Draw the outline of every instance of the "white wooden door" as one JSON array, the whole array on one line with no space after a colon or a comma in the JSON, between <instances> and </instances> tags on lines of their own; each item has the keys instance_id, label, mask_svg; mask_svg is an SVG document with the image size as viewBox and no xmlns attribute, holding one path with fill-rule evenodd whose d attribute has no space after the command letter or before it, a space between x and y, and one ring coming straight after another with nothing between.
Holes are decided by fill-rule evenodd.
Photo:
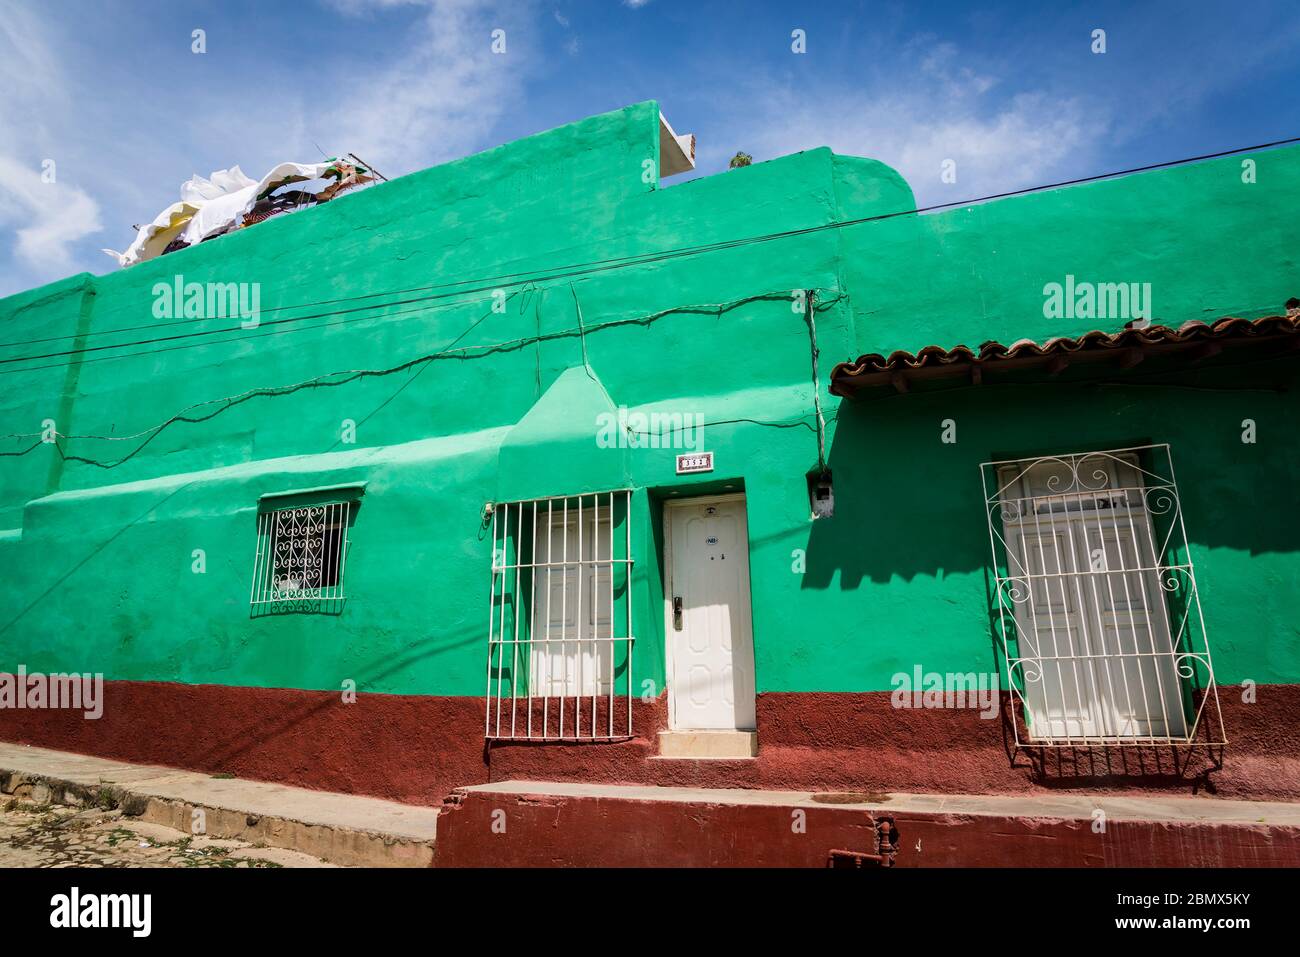
<instances>
[{"instance_id":1,"label":"white wooden door","mask_svg":"<svg viewBox=\"0 0 1300 957\"><path fill-rule=\"evenodd\" d=\"M584 696L608 694L613 683L612 665L610 568L608 564L610 544L609 510L588 508L551 512L549 542L539 540L536 561L545 565L539 569L532 612L531 680L534 696Z\"/></svg>"},{"instance_id":2,"label":"white wooden door","mask_svg":"<svg viewBox=\"0 0 1300 957\"><path fill-rule=\"evenodd\" d=\"M676 730L754 730L756 717L746 512L743 497L726 497L673 502L666 508L670 559L667 584L668 684L671 727Z\"/></svg>"},{"instance_id":3,"label":"white wooden door","mask_svg":"<svg viewBox=\"0 0 1300 957\"><path fill-rule=\"evenodd\" d=\"M1167 608L1161 591L1153 528L1137 462L1128 458L1095 458L1078 477L1065 462L1048 458L1029 467L1004 467L1004 527L1008 549L1008 574L1026 584L1024 599L1015 606L1021 657L1027 660L1021 670L1032 738L1104 738L1184 736L1186 725Z\"/></svg>"}]
</instances>

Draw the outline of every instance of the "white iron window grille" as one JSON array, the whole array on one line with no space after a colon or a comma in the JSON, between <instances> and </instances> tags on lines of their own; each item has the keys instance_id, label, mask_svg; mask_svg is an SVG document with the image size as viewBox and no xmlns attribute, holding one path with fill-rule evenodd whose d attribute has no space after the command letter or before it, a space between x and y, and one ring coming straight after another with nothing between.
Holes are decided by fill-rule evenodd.
<instances>
[{"instance_id":1,"label":"white iron window grille","mask_svg":"<svg viewBox=\"0 0 1300 957\"><path fill-rule=\"evenodd\" d=\"M259 524L250 601L254 610L333 610L340 607L344 598L344 575L348 544L348 527L352 504L348 500L262 511L258 518Z\"/></svg>"},{"instance_id":2,"label":"white iron window grille","mask_svg":"<svg viewBox=\"0 0 1300 957\"><path fill-rule=\"evenodd\" d=\"M1103 451L1074 453L1023 460L985 462L981 467L994 571L993 603L1007 668L1017 745L1044 746L1155 744L1188 745L1226 743L1206 632L1168 444ZM1022 742L1020 715L1028 738Z\"/></svg>"},{"instance_id":3,"label":"white iron window grille","mask_svg":"<svg viewBox=\"0 0 1300 957\"><path fill-rule=\"evenodd\" d=\"M631 491L616 491L497 504L492 511L492 555L488 642L486 738L490 739L587 741L623 739L632 735L632 595Z\"/></svg>"}]
</instances>

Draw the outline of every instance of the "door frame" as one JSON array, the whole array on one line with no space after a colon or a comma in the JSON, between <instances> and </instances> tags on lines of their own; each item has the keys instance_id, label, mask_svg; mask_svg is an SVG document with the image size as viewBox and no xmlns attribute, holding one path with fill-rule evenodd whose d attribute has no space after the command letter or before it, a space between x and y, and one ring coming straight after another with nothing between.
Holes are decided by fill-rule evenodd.
<instances>
[{"instance_id":1,"label":"door frame","mask_svg":"<svg viewBox=\"0 0 1300 957\"><path fill-rule=\"evenodd\" d=\"M746 589L750 607L750 634L751 656L753 652L754 636L752 585L750 578L747 494L743 491L717 494L704 494L686 497L674 497L663 500L664 547L664 571L665 683L668 694L668 724L670 730L677 730L674 695L673 624L672 604L673 592L673 545L672 530L674 511L678 508L704 504L739 501L744 504L744 523L746 540L745 561ZM757 696L757 665L755 659L754 666L755 699Z\"/></svg>"}]
</instances>

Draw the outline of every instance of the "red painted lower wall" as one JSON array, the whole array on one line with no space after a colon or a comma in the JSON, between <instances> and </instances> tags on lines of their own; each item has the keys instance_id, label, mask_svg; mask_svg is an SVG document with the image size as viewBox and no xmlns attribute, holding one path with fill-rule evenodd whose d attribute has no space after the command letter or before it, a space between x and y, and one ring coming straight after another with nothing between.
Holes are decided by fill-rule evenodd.
<instances>
[{"instance_id":1,"label":"red painted lower wall","mask_svg":"<svg viewBox=\"0 0 1300 957\"><path fill-rule=\"evenodd\" d=\"M1013 752L1004 720L984 720L969 710L903 710L892 708L889 693L766 693L758 696L759 757L750 761L674 761L657 759L656 732L666 726L666 699L634 706L635 739L614 744L514 744L485 747L482 698L361 694L355 704L344 704L336 692L137 682L106 682L104 716L92 722L73 711L0 709L0 739L142 763L152 763L435 806L458 786L514 779L794 789L985 793L1021 793L1046 790L1207 792L1238 799L1300 799L1300 685L1261 685L1254 704L1243 704L1239 688L1222 687L1220 693L1229 746L1214 755L1201 746L1188 755L1173 748Z\"/></svg>"},{"instance_id":2,"label":"red painted lower wall","mask_svg":"<svg viewBox=\"0 0 1300 957\"><path fill-rule=\"evenodd\" d=\"M487 781L483 734L483 702L473 698L361 694L353 704L344 704L337 692L144 682L105 682L103 715L97 720L84 720L80 712L45 710L0 710L0 739L139 763L157 764L310 788L371 795L414 804L435 805L453 787Z\"/></svg>"},{"instance_id":3,"label":"red painted lower wall","mask_svg":"<svg viewBox=\"0 0 1300 957\"><path fill-rule=\"evenodd\" d=\"M637 713L638 740L612 745L504 744L491 751L491 780L551 780L711 787L1015 794L1051 790L1164 792L1174 794L1207 793L1239 799L1300 799L1300 685L1259 685L1256 703L1243 704L1240 688L1219 687L1228 748L1013 749L1005 697L1001 717L986 721L968 709L894 709L888 693L763 693L757 699L759 756L751 761L675 761L650 759L658 751L653 734L666 726L665 698Z\"/></svg>"},{"instance_id":4,"label":"red painted lower wall","mask_svg":"<svg viewBox=\"0 0 1300 957\"><path fill-rule=\"evenodd\" d=\"M865 810L830 806L804 809L797 825L790 805L741 805L477 792L454 796L439 819L434 865L444 867L828 867L835 849L870 854L880 849L876 827L887 827L891 851L885 855L895 867L1191 867L1300 866L1300 828L1271 825L1115 820L1099 834L1088 819L1056 819L1016 815L993 816L881 811L875 815Z\"/></svg>"},{"instance_id":5,"label":"red painted lower wall","mask_svg":"<svg viewBox=\"0 0 1300 957\"><path fill-rule=\"evenodd\" d=\"M827 807L805 808L796 822L790 808L778 806L727 805L561 797L550 795L477 794L456 795L439 818L433 865L441 867L826 867L830 848L874 852L878 849L877 822L870 814Z\"/></svg>"}]
</instances>

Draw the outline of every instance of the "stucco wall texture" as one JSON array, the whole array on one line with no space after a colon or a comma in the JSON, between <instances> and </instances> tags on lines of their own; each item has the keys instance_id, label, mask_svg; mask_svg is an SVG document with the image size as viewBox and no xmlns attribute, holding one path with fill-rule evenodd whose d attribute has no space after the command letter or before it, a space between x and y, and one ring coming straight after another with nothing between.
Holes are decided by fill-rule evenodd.
<instances>
[{"instance_id":1,"label":"stucco wall texture","mask_svg":"<svg viewBox=\"0 0 1300 957\"><path fill-rule=\"evenodd\" d=\"M1293 221L1300 210L1300 147L1259 153L1252 183L1235 157L940 212L813 228L913 209L909 185L884 164L818 149L671 186L658 182L658 105L650 101L568 125L99 278L84 274L0 302L0 671L98 671L111 681L336 691L350 679L363 694L482 696L490 539L481 521L484 502L632 486L636 680L665 684L660 502L668 495L730 484L747 494L757 690L761 692L887 692L897 671L986 671L997 666L987 592L988 541L978 463L1010 455L1170 443L1219 682L1278 684L1300 681L1300 561L1293 487L1300 470L1294 361L1283 357L1243 370L1202 370L1181 382L996 387L844 403L825 392L830 365L861 353L1119 329L1123 320L1045 318L1043 285L1071 276L1095 282L1149 282L1157 322L1276 314L1300 286ZM249 616L249 596L259 495L364 481L350 536L346 607L340 615ZM715 473L694 478L674 475L675 449L598 448L595 415L609 407L702 414ZM154 288L183 281L260 284L260 326L246 330L228 318L156 319ZM792 290L814 290L829 463L835 476L835 518L811 522L804 475L817 464L808 323L792 304ZM957 443L940 442L942 420L956 420ZM1258 441L1242 443L1242 420L1255 420ZM40 442L45 419L65 438Z\"/></svg>"},{"instance_id":2,"label":"stucco wall texture","mask_svg":"<svg viewBox=\"0 0 1300 957\"><path fill-rule=\"evenodd\" d=\"M756 702L760 751L754 760L658 760L656 734L668 726L666 696L634 704L635 738L612 743L497 743L488 748L483 741L483 699L464 696L363 694L347 705L335 693L157 682L109 682L103 718L90 722L74 711L0 711L0 730L6 740L145 764L161 764L433 806L456 787L517 779L692 787L1002 794L1066 792L1210 795L1233 799L1300 800L1300 685L1269 685L1254 704L1243 703L1240 686L1222 688L1229 750L1118 747L1012 750L1005 737L1011 701L1004 694L1000 715L990 721L967 709L903 710L892 708L889 692L760 693Z\"/></svg>"}]
</instances>

